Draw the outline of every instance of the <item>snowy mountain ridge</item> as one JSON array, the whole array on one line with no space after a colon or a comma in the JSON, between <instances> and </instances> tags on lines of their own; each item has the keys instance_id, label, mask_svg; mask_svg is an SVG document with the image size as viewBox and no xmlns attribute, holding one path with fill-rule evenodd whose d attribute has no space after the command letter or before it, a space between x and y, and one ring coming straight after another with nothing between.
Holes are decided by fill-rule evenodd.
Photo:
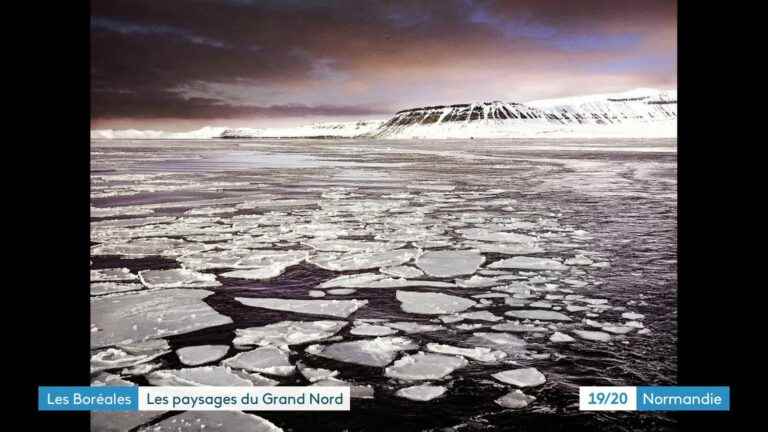
<instances>
[{"instance_id":1,"label":"snowy mountain ridge","mask_svg":"<svg viewBox=\"0 0 768 432\"><path fill-rule=\"evenodd\" d=\"M640 88L626 92L589 95L539 100L523 103L498 101L421 107L401 110L388 120L366 120L347 122L322 123L288 128L239 128L205 127L194 131L170 133L159 131L119 130L91 130L91 139L176 139L247 138L362 138L385 139L451 139L488 138L591 138L600 137L631 138L673 138L677 136L677 91Z\"/></svg>"}]
</instances>

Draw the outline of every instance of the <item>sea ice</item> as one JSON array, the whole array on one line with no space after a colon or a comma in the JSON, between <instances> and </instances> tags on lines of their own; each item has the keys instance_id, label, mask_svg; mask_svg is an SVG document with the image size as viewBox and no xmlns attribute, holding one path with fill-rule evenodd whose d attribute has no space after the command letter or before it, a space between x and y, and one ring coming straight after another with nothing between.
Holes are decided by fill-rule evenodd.
<instances>
[{"instance_id":1,"label":"sea ice","mask_svg":"<svg viewBox=\"0 0 768 432\"><path fill-rule=\"evenodd\" d=\"M497 331L518 333L531 332L547 332L546 328L529 324L520 324L516 322L507 322L494 325L490 328Z\"/></svg>"},{"instance_id":2,"label":"sea ice","mask_svg":"<svg viewBox=\"0 0 768 432\"><path fill-rule=\"evenodd\" d=\"M580 338L593 341L601 341L599 342L609 341L611 337L610 334L600 331L576 330L572 332Z\"/></svg>"},{"instance_id":3,"label":"sea ice","mask_svg":"<svg viewBox=\"0 0 768 432\"><path fill-rule=\"evenodd\" d=\"M445 354L458 355L482 362L496 362L506 357L506 353L501 351L497 351L484 347L476 347L471 349L467 348L456 347L448 345L433 343L428 343L426 349L431 352Z\"/></svg>"},{"instance_id":4,"label":"sea ice","mask_svg":"<svg viewBox=\"0 0 768 432\"><path fill-rule=\"evenodd\" d=\"M103 269L90 270L90 282L121 282L138 280L138 276L130 272L129 268L107 268Z\"/></svg>"},{"instance_id":5,"label":"sea ice","mask_svg":"<svg viewBox=\"0 0 768 432\"><path fill-rule=\"evenodd\" d=\"M465 342L466 345L495 348L510 354L523 352L526 345L524 340L514 335L506 333L484 332L476 332L469 338Z\"/></svg>"},{"instance_id":6,"label":"sea ice","mask_svg":"<svg viewBox=\"0 0 768 432\"><path fill-rule=\"evenodd\" d=\"M386 326L380 325L363 324L353 327L350 331L351 334L361 336L386 336L391 335L397 333L397 330Z\"/></svg>"},{"instance_id":7,"label":"sea ice","mask_svg":"<svg viewBox=\"0 0 768 432\"><path fill-rule=\"evenodd\" d=\"M608 333L617 334L625 334L630 332L635 329L634 327L626 326L607 325L602 327L601 326L601 330Z\"/></svg>"},{"instance_id":8,"label":"sea ice","mask_svg":"<svg viewBox=\"0 0 768 432\"><path fill-rule=\"evenodd\" d=\"M369 251L346 253L343 254L330 252L322 252L307 259L308 262L324 269L335 271L352 271L385 267L397 266L405 263L416 257L418 251L415 249L396 249L398 250Z\"/></svg>"},{"instance_id":9,"label":"sea ice","mask_svg":"<svg viewBox=\"0 0 768 432\"><path fill-rule=\"evenodd\" d=\"M176 269L160 270L147 270L139 272L139 277L141 281L146 287L151 289L160 288L198 288L217 287L221 285L216 279L216 275L196 272L197 271L181 268Z\"/></svg>"},{"instance_id":10,"label":"sea ice","mask_svg":"<svg viewBox=\"0 0 768 432\"><path fill-rule=\"evenodd\" d=\"M356 289L348 288L338 288L336 289L330 289L326 292L331 295L350 295L356 292L357 291Z\"/></svg>"},{"instance_id":11,"label":"sea ice","mask_svg":"<svg viewBox=\"0 0 768 432\"><path fill-rule=\"evenodd\" d=\"M311 386L346 386L350 387L350 396L354 399L372 399L374 396L374 390L372 386L368 385L363 385L353 384L333 377L317 381Z\"/></svg>"},{"instance_id":12,"label":"sea ice","mask_svg":"<svg viewBox=\"0 0 768 432\"><path fill-rule=\"evenodd\" d=\"M235 300L247 306L283 311L315 315L322 315L346 318L360 308L369 302L366 300L304 300L288 299L268 298L249 298L237 297Z\"/></svg>"},{"instance_id":13,"label":"sea ice","mask_svg":"<svg viewBox=\"0 0 768 432\"><path fill-rule=\"evenodd\" d=\"M309 246L318 251L327 252L352 252L375 251L390 250L397 249L404 246L406 242L381 242L358 240L336 239L312 239L301 242Z\"/></svg>"},{"instance_id":14,"label":"sea ice","mask_svg":"<svg viewBox=\"0 0 768 432\"><path fill-rule=\"evenodd\" d=\"M564 333L558 332L554 332L550 337L550 341L554 343L566 343L575 341L575 339L568 335Z\"/></svg>"},{"instance_id":15,"label":"sea ice","mask_svg":"<svg viewBox=\"0 0 768 432\"><path fill-rule=\"evenodd\" d=\"M91 333L91 348L117 345L121 343L139 342L151 339L181 334L205 328L232 323L230 318L220 314L201 300L213 294L207 290L168 289L157 291L139 292L113 297L100 297L91 301L91 323L100 330Z\"/></svg>"},{"instance_id":16,"label":"sea ice","mask_svg":"<svg viewBox=\"0 0 768 432\"><path fill-rule=\"evenodd\" d=\"M430 385L426 384L418 385L399 389L395 394L396 396L415 401L427 401L432 400L441 396L447 391L447 388L443 386Z\"/></svg>"},{"instance_id":17,"label":"sea ice","mask_svg":"<svg viewBox=\"0 0 768 432\"><path fill-rule=\"evenodd\" d=\"M401 303L401 307L405 312L419 314L432 314L436 315L449 314L463 311L477 304L476 302L462 297L453 296L441 293L423 292L405 291L397 290L396 297Z\"/></svg>"},{"instance_id":18,"label":"sea ice","mask_svg":"<svg viewBox=\"0 0 768 432\"><path fill-rule=\"evenodd\" d=\"M238 411L187 411L178 415L166 418L157 423L140 428L137 432L169 432L201 430L210 431L235 432L282 432L283 430L264 418Z\"/></svg>"},{"instance_id":19,"label":"sea ice","mask_svg":"<svg viewBox=\"0 0 768 432\"><path fill-rule=\"evenodd\" d=\"M540 258L524 256L514 256L516 257L501 260L490 264L487 268L498 269L502 268L507 269L518 269L541 270L567 270L569 267L555 260L547 258Z\"/></svg>"},{"instance_id":20,"label":"sea ice","mask_svg":"<svg viewBox=\"0 0 768 432\"><path fill-rule=\"evenodd\" d=\"M535 368L521 368L519 369L515 369L499 372L492 375L492 377L502 382L520 387L529 387L541 385L546 382L546 378L540 371Z\"/></svg>"},{"instance_id":21,"label":"sea ice","mask_svg":"<svg viewBox=\"0 0 768 432\"><path fill-rule=\"evenodd\" d=\"M477 320L484 321L495 322L503 320L503 318L495 315L493 313L486 311L478 311L474 312L467 312L454 314L452 315L440 316L439 319L445 323L452 323L459 322L465 320Z\"/></svg>"},{"instance_id":22,"label":"sea ice","mask_svg":"<svg viewBox=\"0 0 768 432\"><path fill-rule=\"evenodd\" d=\"M534 237L510 232L494 231L490 231L483 228L468 228L466 229L457 230L466 238L472 240L477 240L490 242L509 243L514 243L533 244L538 240Z\"/></svg>"},{"instance_id":23,"label":"sea ice","mask_svg":"<svg viewBox=\"0 0 768 432\"><path fill-rule=\"evenodd\" d=\"M273 345L277 346L288 345L296 345L314 341L324 340L333 336L346 326L348 322L342 321L321 320L323 321L284 321L259 327L253 327L242 329L236 329L233 344L239 347L258 345L259 346Z\"/></svg>"},{"instance_id":24,"label":"sea ice","mask_svg":"<svg viewBox=\"0 0 768 432\"><path fill-rule=\"evenodd\" d=\"M309 290L307 294L310 297L317 298L321 298L326 296L326 294L324 291L318 290Z\"/></svg>"},{"instance_id":25,"label":"sea ice","mask_svg":"<svg viewBox=\"0 0 768 432\"><path fill-rule=\"evenodd\" d=\"M536 399L535 397L525 394L521 391L516 389L499 398L495 400L495 403L503 407L513 409L517 409L525 407Z\"/></svg>"},{"instance_id":26,"label":"sea ice","mask_svg":"<svg viewBox=\"0 0 768 432\"><path fill-rule=\"evenodd\" d=\"M118 375L113 374L105 372L101 372L91 378L91 387L106 386L136 386L136 384L132 382L125 380Z\"/></svg>"},{"instance_id":27,"label":"sea ice","mask_svg":"<svg viewBox=\"0 0 768 432\"><path fill-rule=\"evenodd\" d=\"M189 366L196 366L218 360L225 356L229 349L229 346L225 345L200 345L184 347L175 351L182 364Z\"/></svg>"},{"instance_id":28,"label":"sea ice","mask_svg":"<svg viewBox=\"0 0 768 432\"><path fill-rule=\"evenodd\" d=\"M622 313L621 317L625 319L632 320L641 320L645 318L646 317L642 314L631 312L624 312L626 313Z\"/></svg>"},{"instance_id":29,"label":"sea ice","mask_svg":"<svg viewBox=\"0 0 768 432\"><path fill-rule=\"evenodd\" d=\"M592 260L587 257L583 255L576 255L575 257L571 258L565 260L565 264L568 265L576 265L583 266L595 264Z\"/></svg>"},{"instance_id":30,"label":"sea ice","mask_svg":"<svg viewBox=\"0 0 768 432\"><path fill-rule=\"evenodd\" d=\"M221 366L205 366L201 367L171 370L172 369L161 370L157 370L145 376L151 385L160 386L253 386L252 382L234 373L229 367Z\"/></svg>"},{"instance_id":31,"label":"sea ice","mask_svg":"<svg viewBox=\"0 0 768 432\"><path fill-rule=\"evenodd\" d=\"M380 269L382 273L400 278L416 278L424 276L424 273L420 270L416 268L411 266L402 265L400 266L388 267L384 267Z\"/></svg>"},{"instance_id":32,"label":"sea ice","mask_svg":"<svg viewBox=\"0 0 768 432\"><path fill-rule=\"evenodd\" d=\"M559 312L547 310L513 310L505 313L505 315L515 318L522 319L556 321L571 321L571 318Z\"/></svg>"},{"instance_id":33,"label":"sea ice","mask_svg":"<svg viewBox=\"0 0 768 432\"><path fill-rule=\"evenodd\" d=\"M417 349L418 345L408 338L400 337L377 337L379 338L337 343L325 346L314 346L306 350L312 354L343 362L378 367L383 367L391 363L400 351Z\"/></svg>"},{"instance_id":34,"label":"sea ice","mask_svg":"<svg viewBox=\"0 0 768 432\"><path fill-rule=\"evenodd\" d=\"M413 355L407 355L394 362L393 365L385 369L385 375L392 378L407 380L433 380L442 378L459 368L465 367L468 363L464 357L439 354L433 354L421 352Z\"/></svg>"},{"instance_id":35,"label":"sea ice","mask_svg":"<svg viewBox=\"0 0 768 432\"><path fill-rule=\"evenodd\" d=\"M308 381L313 383L319 381L328 379L336 377L339 373L339 371L330 370L328 369L307 367L301 363L297 363L297 367L299 371Z\"/></svg>"},{"instance_id":36,"label":"sea ice","mask_svg":"<svg viewBox=\"0 0 768 432\"><path fill-rule=\"evenodd\" d=\"M234 368L248 371L264 373L270 375L287 376L294 373L295 368L289 361L287 352L277 347L271 346L266 346L238 354L236 356L226 359L221 364Z\"/></svg>"},{"instance_id":37,"label":"sea ice","mask_svg":"<svg viewBox=\"0 0 768 432\"><path fill-rule=\"evenodd\" d=\"M430 332L443 330L446 328L442 325L430 324L423 324L415 322L405 321L401 322L390 322L383 324L389 327L402 331L405 333L410 334Z\"/></svg>"},{"instance_id":38,"label":"sea ice","mask_svg":"<svg viewBox=\"0 0 768 432\"><path fill-rule=\"evenodd\" d=\"M427 274L433 277L446 278L475 273L480 266L485 261L485 257L475 250L437 250L425 252L416 259L416 265Z\"/></svg>"},{"instance_id":39,"label":"sea ice","mask_svg":"<svg viewBox=\"0 0 768 432\"><path fill-rule=\"evenodd\" d=\"M143 285L136 283L102 282L90 283L90 296L98 296L142 290L146 288Z\"/></svg>"}]
</instances>

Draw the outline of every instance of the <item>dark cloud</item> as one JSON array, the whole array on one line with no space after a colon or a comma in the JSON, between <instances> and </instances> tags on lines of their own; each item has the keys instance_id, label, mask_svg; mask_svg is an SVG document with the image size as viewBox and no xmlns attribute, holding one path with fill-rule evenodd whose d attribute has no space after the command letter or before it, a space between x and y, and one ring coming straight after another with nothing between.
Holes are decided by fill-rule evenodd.
<instances>
[{"instance_id":1,"label":"dark cloud","mask_svg":"<svg viewBox=\"0 0 768 432\"><path fill-rule=\"evenodd\" d=\"M574 82L603 73L605 83L639 82L643 76L653 83L675 80L675 1L584 0L579 2L546 0L502 1L478 0L407 1L187 0L101 0L92 2L91 37L92 118L96 121L112 118L239 118L355 115L377 113L419 101L441 103L453 98L489 95L538 73L546 80L553 69L573 72ZM649 68L640 68L644 75L636 77L620 66L637 63L641 58L672 59ZM478 77L463 94L454 84L463 77ZM508 74L510 82L492 82Z\"/></svg>"}]
</instances>

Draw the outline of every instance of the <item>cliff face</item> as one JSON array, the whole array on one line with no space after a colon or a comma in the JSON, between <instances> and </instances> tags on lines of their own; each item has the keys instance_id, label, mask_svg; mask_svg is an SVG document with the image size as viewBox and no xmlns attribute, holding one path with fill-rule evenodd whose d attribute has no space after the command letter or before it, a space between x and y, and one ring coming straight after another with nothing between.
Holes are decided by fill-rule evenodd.
<instances>
[{"instance_id":1,"label":"cliff face","mask_svg":"<svg viewBox=\"0 0 768 432\"><path fill-rule=\"evenodd\" d=\"M535 101L524 104L495 101L491 102L424 107L400 111L370 135L376 138L504 138L546 136L556 137L567 136L581 137L604 136L631 137L676 137L677 100L675 91L662 91L650 89L639 89L630 92L607 95L596 95Z\"/></svg>"}]
</instances>

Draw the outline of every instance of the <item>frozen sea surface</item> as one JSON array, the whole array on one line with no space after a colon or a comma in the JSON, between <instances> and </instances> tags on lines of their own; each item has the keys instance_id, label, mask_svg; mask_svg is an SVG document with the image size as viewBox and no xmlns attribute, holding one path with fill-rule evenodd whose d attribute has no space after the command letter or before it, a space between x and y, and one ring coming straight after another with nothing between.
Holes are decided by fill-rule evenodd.
<instances>
[{"instance_id":1,"label":"frozen sea surface","mask_svg":"<svg viewBox=\"0 0 768 432\"><path fill-rule=\"evenodd\" d=\"M351 385L356 395L349 413L271 412L203 419L216 424L257 425L267 430L316 431L363 430L439 430L470 431L539 430L588 431L678 430L674 418L662 413L587 413L578 411L578 385L667 385L676 383L677 193L675 140L466 140L432 141L283 140L135 141L92 141L92 303L92 366L94 383L106 376L140 385L178 380L200 383L250 382L271 385ZM166 428L198 421L193 414L168 413L147 416L94 415L97 428Z\"/></svg>"}]
</instances>

